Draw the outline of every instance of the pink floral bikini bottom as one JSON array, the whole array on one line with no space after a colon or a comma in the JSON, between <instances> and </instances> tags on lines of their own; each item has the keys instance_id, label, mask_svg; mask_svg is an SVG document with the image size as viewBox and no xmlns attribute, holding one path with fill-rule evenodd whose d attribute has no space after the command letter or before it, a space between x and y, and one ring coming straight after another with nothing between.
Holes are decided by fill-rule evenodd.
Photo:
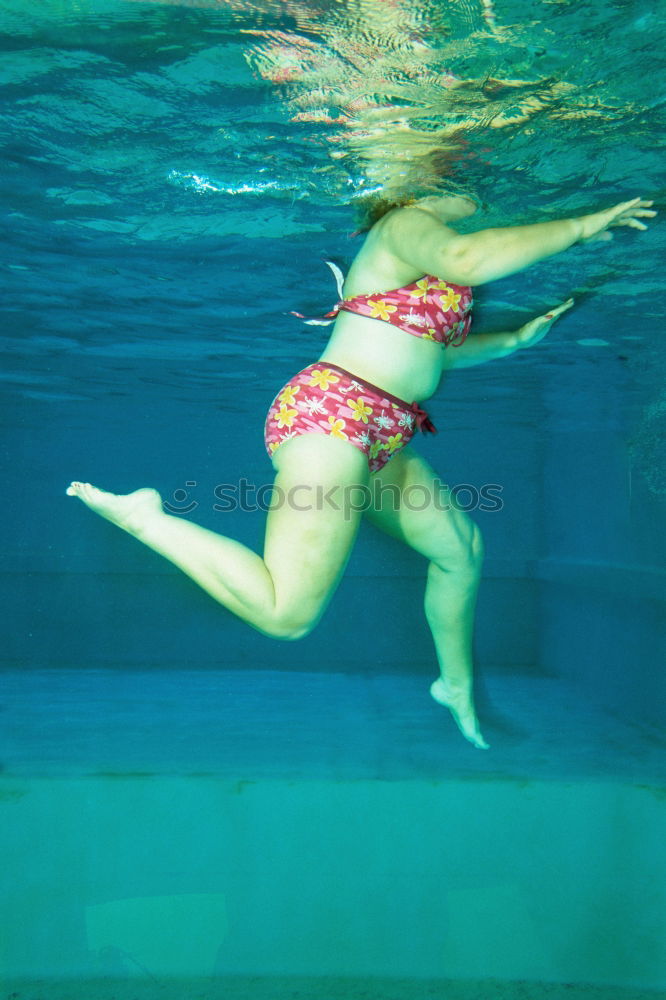
<instances>
[{"instance_id":1,"label":"pink floral bikini bottom","mask_svg":"<svg viewBox=\"0 0 666 1000\"><path fill-rule=\"evenodd\" d=\"M377 472L402 448L409 443L416 429L426 432L436 432L425 411L415 403L409 403L396 397L337 366L319 361L299 372L280 390L270 407L265 424L265 443L270 456L283 442L300 434L313 433L325 434L349 442L367 455L370 472Z\"/></svg>"}]
</instances>

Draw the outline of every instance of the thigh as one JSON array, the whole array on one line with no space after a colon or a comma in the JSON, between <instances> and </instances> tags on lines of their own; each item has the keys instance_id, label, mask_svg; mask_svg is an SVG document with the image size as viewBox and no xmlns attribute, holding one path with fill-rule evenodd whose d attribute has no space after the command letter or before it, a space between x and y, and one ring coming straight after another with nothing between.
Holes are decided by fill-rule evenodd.
<instances>
[{"instance_id":1,"label":"thigh","mask_svg":"<svg viewBox=\"0 0 666 1000\"><path fill-rule=\"evenodd\" d=\"M272 503L268 514L265 539L264 560L275 584L276 608L280 611L295 608L304 619L314 619L322 613L344 570L353 546L361 518L358 496L367 491L369 472L366 456L351 444L324 435L315 433L300 435L284 443L275 455L276 476Z\"/></svg>"},{"instance_id":2,"label":"thigh","mask_svg":"<svg viewBox=\"0 0 666 1000\"><path fill-rule=\"evenodd\" d=\"M371 506L366 512L368 519L380 529L402 541L428 559L443 564L457 560L462 552L469 552L472 546L480 549L480 532L469 516L457 508L448 488L427 462L409 447L397 454L378 472L372 475L370 483Z\"/></svg>"}]
</instances>

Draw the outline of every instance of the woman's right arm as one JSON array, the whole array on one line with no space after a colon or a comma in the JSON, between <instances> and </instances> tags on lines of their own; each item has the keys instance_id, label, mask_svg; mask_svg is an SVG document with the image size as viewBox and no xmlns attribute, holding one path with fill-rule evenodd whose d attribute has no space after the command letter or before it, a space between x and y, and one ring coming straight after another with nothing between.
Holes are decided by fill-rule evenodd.
<instances>
[{"instance_id":1,"label":"woman's right arm","mask_svg":"<svg viewBox=\"0 0 666 1000\"><path fill-rule=\"evenodd\" d=\"M430 213L411 211L409 219L405 216L389 229L387 236L390 248L400 258L425 274L429 273L457 284L476 286L507 276L569 248L577 242L610 239L609 228L622 225L642 230L648 228L639 219L657 214L649 209L653 202L637 198L603 211L579 217L522 226L487 229L467 235L461 235L439 222Z\"/></svg>"}]
</instances>

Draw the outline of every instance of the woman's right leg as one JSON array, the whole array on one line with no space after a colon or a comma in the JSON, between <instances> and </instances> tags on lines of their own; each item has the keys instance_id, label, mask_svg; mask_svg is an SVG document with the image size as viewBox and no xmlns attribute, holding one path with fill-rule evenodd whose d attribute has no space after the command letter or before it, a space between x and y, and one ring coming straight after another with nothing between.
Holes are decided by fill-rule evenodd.
<instances>
[{"instance_id":1,"label":"woman's right leg","mask_svg":"<svg viewBox=\"0 0 666 1000\"><path fill-rule=\"evenodd\" d=\"M367 484L369 476L366 457L359 449L322 434L303 434L284 443L275 454L276 476L273 504L268 513L263 558L240 543L185 520L165 513L157 492L145 489L126 496L117 496L77 482L69 489L93 510L125 530L178 567L221 604L260 631L279 638L298 638L308 633L321 616L338 583L352 549L361 515L349 501L349 490Z\"/></svg>"}]
</instances>

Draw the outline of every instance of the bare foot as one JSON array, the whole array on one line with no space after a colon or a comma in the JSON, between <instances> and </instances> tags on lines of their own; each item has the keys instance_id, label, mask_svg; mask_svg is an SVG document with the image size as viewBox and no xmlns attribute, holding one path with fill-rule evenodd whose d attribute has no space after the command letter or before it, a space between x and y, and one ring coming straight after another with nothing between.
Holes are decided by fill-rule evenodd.
<instances>
[{"instance_id":1,"label":"bare foot","mask_svg":"<svg viewBox=\"0 0 666 1000\"><path fill-rule=\"evenodd\" d=\"M468 694L461 691L457 692L453 689L448 687L442 678L438 678L430 687L430 693L434 700L450 710L454 720L465 738L476 747L480 749L489 749L489 745L484 739L481 733L473 704Z\"/></svg>"},{"instance_id":2,"label":"bare foot","mask_svg":"<svg viewBox=\"0 0 666 1000\"><path fill-rule=\"evenodd\" d=\"M143 488L126 495L118 495L101 490L87 483L73 482L66 490L67 495L76 496L95 512L135 536L139 535L145 524L156 514L162 514L162 502L159 494L155 489Z\"/></svg>"}]
</instances>

